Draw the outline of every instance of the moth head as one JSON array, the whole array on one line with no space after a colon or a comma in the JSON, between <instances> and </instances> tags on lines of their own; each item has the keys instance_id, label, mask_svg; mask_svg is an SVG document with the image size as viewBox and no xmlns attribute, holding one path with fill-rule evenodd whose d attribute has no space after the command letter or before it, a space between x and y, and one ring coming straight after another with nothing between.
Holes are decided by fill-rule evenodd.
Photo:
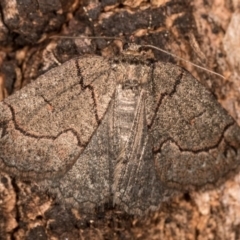
<instances>
[{"instance_id":1,"label":"moth head","mask_svg":"<svg viewBox=\"0 0 240 240\"><path fill-rule=\"evenodd\" d=\"M126 81L122 84L122 90L127 93L127 92L130 93L134 94L135 95L139 95L140 89L140 85L139 81L132 79L130 79Z\"/></svg>"}]
</instances>

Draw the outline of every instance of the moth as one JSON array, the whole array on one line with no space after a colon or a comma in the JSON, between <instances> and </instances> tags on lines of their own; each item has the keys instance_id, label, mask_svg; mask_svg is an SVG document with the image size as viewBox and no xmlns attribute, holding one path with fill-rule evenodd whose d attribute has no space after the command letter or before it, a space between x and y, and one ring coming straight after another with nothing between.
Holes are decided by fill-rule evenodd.
<instances>
[{"instance_id":1,"label":"moth","mask_svg":"<svg viewBox=\"0 0 240 240\"><path fill-rule=\"evenodd\" d=\"M194 189L214 184L238 168L240 161L240 129L236 123L219 104L211 93L204 87L187 71L175 65L156 61L138 56L128 56L110 59L98 56L83 56L71 60L45 73L36 80L0 103L0 170L21 179L29 179L38 183L43 190L48 190L57 194L58 198L75 205L83 212L93 212L105 204L109 203L130 214L141 215L148 211L157 209L160 203L169 197L174 192Z\"/></svg>"}]
</instances>

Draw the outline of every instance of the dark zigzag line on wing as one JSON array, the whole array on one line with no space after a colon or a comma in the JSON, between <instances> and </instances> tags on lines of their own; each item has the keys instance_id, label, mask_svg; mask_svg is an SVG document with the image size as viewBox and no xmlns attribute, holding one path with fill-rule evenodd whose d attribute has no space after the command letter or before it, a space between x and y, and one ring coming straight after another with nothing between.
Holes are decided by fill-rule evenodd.
<instances>
[{"instance_id":1,"label":"dark zigzag line on wing","mask_svg":"<svg viewBox=\"0 0 240 240\"><path fill-rule=\"evenodd\" d=\"M78 64L77 59L75 62L75 65L77 69L77 74L80 78L80 80L79 84L81 85L82 89L83 90L87 88L91 90L92 92L92 97L94 102L95 110L95 117L99 127L99 125L100 125L106 114L108 112L112 102L112 98L109 102L105 112L100 120L97 111L97 102L95 98L94 87L90 85L84 85L83 81L83 77L81 73L81 69L79 65ZM98 129L98 126L93 132L89 140L86 144L87 145L91 140L95 133ZM115 92L115 90L113 94L114 96ZM102 73L101 71L100 73ZM96 77L95 78L96 80Z\"/></svg>"},{"instance_id":2,"label":"dark zigzag line on wing","mask_svg":"<svg viewBox=\"0 0 240 240\"><path fill-rule=\"evenodd\" d=\"M98 115L97 110L97 103L94 91L94 88L90 85L84 85L84 82L83 77L81 73L81 69L76 59L75 61L75 65L77 69L77 74L80 78L80 84L83 91L86 89L89 89L91 92L94 105L94 110L95 118L97 122L98 126L101 122L101 120Z\"/></svg>"},{"instance_id":3,"label":"dark zigzag line on wing","mask_svg":"<svg viewBox=\"0 0 240 240\"><path fill-rule=\"evenodd\" d=\"M9 107L12 114L12 119L14 123L15 129L19 131L24 135L29 137L38 138L53 139L53 140L60 136L60 135L69 131L71 131L77 139L79 147L84 147L88 144L83 144L80 139L78 132L74 129L73 128L69 128L60 132L55 136L45 135L39 135L30 133L26 131L17 124L15 114L14 108L9 104L5 102L2 103L6 105ZM52 106L51 101L53 100L51 99L47 99L42 95L40 95L43 99L48 105ZM70 89L68 88L66 89L65 89L61 92L58 94L60 95L64 93ZM74 84L69 87L72 88L80 83L78 82ZM54 109L53 110L54 112Z\"/></svg>"},{"instance_id":4,"label":"dark zigzag line on wing","mask_svg":"<svg viewBox=\"0 0 240 240\"><path fill-rule=\"evenodd\" d=\"M52 112L53 110L54 112L54 108L49 100L47 99L42 95L40 95L42 98L46 103L48 105L53 108Z\"/></svg>"},{"instance_id":5,"label":"dark zigzag line on wing","mask_svg":"<svg viewBox=\"0 0 240 240\"><path fill-rule=\"evenodd\" d=\"M83 81L80 68L78 64L77 63L77 59L75 59L75 65L77 69L77 74L80 78L80 81L77 82L73 84L67 88L66 88L62 91L58 93L58 96L68 91L78 85L80 85L82 91L86 90L84 89L89 89L91 91L92 95L92 98L94 95L94 99L92 100L95 100L95 94L92 86L90 85L85 85L84 86ZM53 99L47 99L41 95L41 96L45 102L51 106L52 106L51 103ZM79 93L74 95L75 96L71 96L71 100L73 100L78 97L81 93L80 91ZM66 108L67 108L68 105L71 104L70 98L69 101L66 102L63 107ZM103 74L103 72L99 72L99 74L91 81L95 82L93 81ZM98 123L100 123L101 120L100 119ZM95 102L94 103L95 105ZM53 110L54 112L54 109Z\"/></svg>"},{"instance_id":6,"label":"dark zigzag line on wing","mask_svg":"<svg viewBox=\"0 0 240 240\"><path fill-rule=\"evenodd\" d=\"M177 88L177 87L181 82L182 78L184 74L182 70L181 72L177 78L175 83L173 87L173 89L170 93L166 93L166 92L161 94L159 101L158 101L156 109L155 109L153 117L150 124L148 125L148 129L152 129L151 128L153 124L157 113L159 109L161 104L165 97L170 96L170 97L176 92ZM153 71L154 73L154 68Z\"/></svg>"},{"instance_id":7,"label":"dark zigzag line on wing","mask_svg":"<svg viewBox=\"0 0 240 240\"><path fill-rule=\"evenodd\" d=\"M45 135L39 135L27 132L17 124L15 114L14 108L9 104L6 103L6 102L2 102L9 107L13 117L12 118L12 119L14 123L15 129L19 131L24 135L29 137L38 138L53 139L53 140L60 136L60 135L69 131L73 133L76 137L78 142L78 144L80 147L84 147L89 143L84 144L81 142L80 137L78 133L75 129L71 128L66 129L60 132L55 136ZM83 77L82 77L80 68L76 59L75 64L78 70L77 73L80 78L81 78L80 82L77 83L72 85L71 87L73 87L79 84L81 85L82 90L88 89L91 91L93 100L94 101L95 111L95 117L98 124L102 123L101 122L101 119L99 119L97 112L95 95L93 87L89 85L84 85L83 81ZM42 96L41 96L45 102L51 106L51 99L46 99ZM67 89L66 89L59 94L61 94L69 90Z\"/></svg>"},{"instance_id":8,"label":"dark zigzag line on wing","mask_svg":"<svg viewBox=\"0 0 240 240\"><path fill-rule=\"evenodd\" d=\"M213 149L217 148L220 143L224 140L224 134L227 130L229 128L234 125L234 122L232 122L225 126L225 127L222 132L221 136L219 138L218 142L212 146L211 147L207 147L197 150L183 149L185 148L180 147L180 146L174 139L170 137L166 139L166 140L162 142L158 149L154 150L153 151L154 154L161 152L162 146L166 143L170 141L174 143L179 149L182 152L190 152L194 154L197 154L202 152L206 152ZM236 154L237 150L238 149L236 149L228 143L233 149L235 152Z\"/></svg>"},{"instance_id":9,"label":"dark zigzag line on wing","mask_svg":"<svg viewBox=\"0 0 240 240\"><path fill-rule=\"evenodd\" d=\"M153 150L153 152L154 154L161 151L162 145L167 142L170 141L174 142L183 153L183 151L190 152L195 153L195 154L213 149L217 147L220 143L224 137L224 134L227 129L233 125L234 125L234 122L232 122L225 126L225 127L220 137L218 142L214 145L212 147L206 148L201 149L193 151L194 150L185 149L181 148L172 138L169 138L163 142L157 150ZM159 100L152 119L150 125L148 125L148 129L151 129L152 126L158 110L159 109L164 98L168 96L173 96L173 94L177 91L177 87L181 82L181 80L184 74L183 70L178 77L173 87L173 90L169 93L165 93L161 94L161 96ZM235 152L236 152L236 149L232 146Z\"/></svg>"},{"instance_id":10,"label":"dark zigzag line on wing","mask_svg":"<svg viewBox=\"0 0 240 240\"><path fill-rule=\"evenodd\" d=\"M24 135L29 137L36 138L41 139L39 138L48 139L52 139L54 140L58 138L61 134L69 132L69 131L73 133L73 135L77 138L78 144L81 147L85 147L86 145L82 143L81 142L80 138L76 130L72 128L69 128L64 130L60 132L55 136L45 135L39 135L31 133L30 133L26 131L18 125L16 120L14 108L9 104L5 102L2 103L8 106L12 114L12 120L14 124L15 129L19 131Z\"/></svg>"},{"instance_id":11,"label":"dark zigzag line on wing","mask_svg":"<svg viewBox=\"0 0 240 240\"><path fill-rule=\"evenodd\" d=\"M239 163L237 167L236 163L237 165L237 160L231 169L230 167L229 170L224 173L220 176L222 177L217 180L212 181L208 181L202 184L203 185L198 185L197 188L204 187L202 186L207 186L209 183L209 186L213 186L212 185L215 181L217 185L222 183L223 179L224 178L233 176L233 174L237 174L239 171ZM222 136L224 139L224 133L227 129L228 128L234 125L234 121L233 123L227 125L224 130L222 134ZM229 144L225 139L225 141L226 145L231 146L237 155L237 149ZM170 182L178 185L180 184L176 181L171 180ZM218 143L216 145L220 144L223 139L221 138ZM187 186L193 187L193 185L191 183ZM195 152L193 151L189 151L191 152L195 154ZM182 150L183 153L186 150ZM174 143L179 147L175 142ZM165 142L169 140L169 139L165 141ZM218 146L213 147L214 148ZM155 152L154 153L155 155Z\"/></svg>"}]
</instances>

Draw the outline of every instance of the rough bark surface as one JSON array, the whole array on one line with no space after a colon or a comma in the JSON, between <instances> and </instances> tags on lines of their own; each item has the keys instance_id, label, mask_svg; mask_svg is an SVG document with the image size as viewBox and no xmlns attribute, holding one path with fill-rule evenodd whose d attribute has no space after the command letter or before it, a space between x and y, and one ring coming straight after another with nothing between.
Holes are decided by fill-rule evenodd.
<instances>
[{"instance_id":1,"label":"rough bark surface","mask_svg":"<svg viewBox=\"0 0 240 240\"><path fill-rule=\"evenodd\" d=\"M0 99L4 98L36 78L51 68L76 56L92 53L107 56L117 55L121 48L121 42L117 41L109 42L103 39L92 40L86 39L54 39L49 37L55 35L82 36L121 36L128 41L133 41L139 44L149 44L163 48L173 53L224 75L226 79L222 79L171 57L158 51L153 51L157 60L176 63L187 69L198 79L215 94L219 101L236 120L240 124L239 105L239 53L239 42L236 29L239 16L237 1L223 0L217 0L207 3L201 0L187 1L174 0L162 1L121 1L121 5L118 1L54 1L54 4L49 4L45 1L20 2L4 0L0 3L1 10L0 33ZM48 195L39 194L34 187L27 182L20 182L5 175L0 182L0 233L1 239L153 239L238 239L240 235L240 199L239 195L240 187L240 174L212 190L189 192L178 196L162 205L159 211L143 218L133 218L125 214L110 211L105 213L92 221L84 222L76 210L66 210Z\"/></svg>"}]
</instances>

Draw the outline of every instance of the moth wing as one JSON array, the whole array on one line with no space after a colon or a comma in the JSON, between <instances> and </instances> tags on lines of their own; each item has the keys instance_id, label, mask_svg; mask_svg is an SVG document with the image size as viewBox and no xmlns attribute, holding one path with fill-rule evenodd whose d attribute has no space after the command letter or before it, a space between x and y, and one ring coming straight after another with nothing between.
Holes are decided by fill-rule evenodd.
<instances>
[{"instance_id":1,"label":"moth wing","mask_svg":"<svg viewBox=\"0 0 240 240\"><path fill-rule=\"evenodd\" d=\"M6 99L0 103L0 169L18 175L39 179L52 178L56 176L62 176L74 163L81 154L98 126L108 107L110 101L115 89L115 79L110 70L110 63L101 57L92 56L90 57L82 57L68 61L62 65L51 70L41 76L35 81Z\"/></svg>"},{"instance_id":2,"label":"moth wing","mask_svg":"<svg viewBox=\"0 0 240 240\"><path fill-rule=\"evenodd\" d=\"M166 186L186 189L194 187L200 187L207 184L213 184L233 170L236 170L240 162L240 129L236 123L220 105L211 93L206 89L186 71L170 64L157 63L155 67L153 79L155 87L155 96L153 109L155 109L155 114L149 122L150 130L154 144L154 157L159 177Z\"/></svg>"},{"instance_id":3,"label":"moth wing","mask_svg":"<svg viewBox=\"0 0 240 240\"><path fill-rule=\"evenodd\" d=\"M59 199L61 199L65 202L77 207L82 213L91 214L95 213L95 210L104 210L105 203L111 203L111 188L110 165L112 160L111 151L111 141L109 138L109 119L111 118L113 110L112 101L111 101L107 110L99 126L94 133L86 147L69 171L66 172L64 176L54 181L45 181L43 186L51 191L58 194Z\"/></svg>"},{"instance_id":4,"label":"moth wing","mask_svg":"<svg viewBox=\"0 0 240 240\"><path fill-rule=\"evenodd\" d=\"M122 209L131 214L141 215L149 210L153 210L158 208L161 202L168 193L159 179L156 174L152 149L153 149L153 144L152 139L148 132L145 109L144 97L139 98L138 106L136 110L135 117L130 136L128 141L120 153L116 161L116 166L114 172L113 191L114 197L113 202Z\"/></svg>"}]
</instances>

